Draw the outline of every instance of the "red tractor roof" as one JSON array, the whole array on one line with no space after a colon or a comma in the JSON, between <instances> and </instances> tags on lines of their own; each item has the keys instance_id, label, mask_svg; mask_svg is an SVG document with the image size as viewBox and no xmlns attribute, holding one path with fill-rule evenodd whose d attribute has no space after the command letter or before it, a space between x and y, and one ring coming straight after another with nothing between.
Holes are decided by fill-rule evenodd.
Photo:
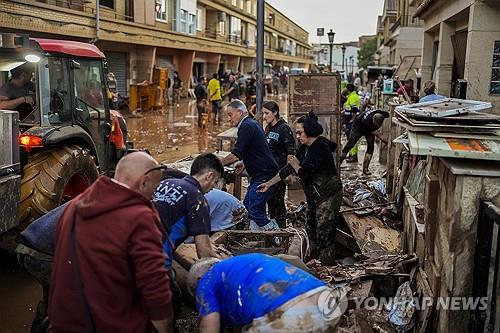
<instances>
[{"instance_id":1,"label":"red tractor roof","mask_svg":"<svg viewBox=\"0 0 500 333\"><path fill-rule=\"evenodd\" d=\"M79 57L100 58L105 58L105 56L95 45L81 42L74 41L60 40L48 39L36 38L32 40L34 40L40 47L43 51L52 52L56 52Z\"/></svg>"}]
</instances>

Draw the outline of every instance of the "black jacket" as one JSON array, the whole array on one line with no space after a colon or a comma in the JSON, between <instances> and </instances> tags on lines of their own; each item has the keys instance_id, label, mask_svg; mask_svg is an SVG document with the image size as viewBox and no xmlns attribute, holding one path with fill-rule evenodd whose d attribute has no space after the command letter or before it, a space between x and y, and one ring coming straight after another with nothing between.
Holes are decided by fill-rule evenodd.
<instances>
[{"instance_id":1,"label":"black jacket","mask_svg":"<svg viewBox=\"0 0 500 333\"><path fill-rule=\"evenodd\" d=\"M296 156L300 162L300 167L298 175L302 182L304 187L304 191L309 205L316 205L320 203L325 199L342 189L341 181L337 174L337 172L333 157L333 153L337 147L337 144L324 137L320 136L310 146L302 145L298 149ZM294 172L292 166L288 165L280 170L280 176L282 180Z\"/></svg>"},{"instance_id":2,"label":"black jacket","mask_svg":"<svg viewBox=\"0 0 500 333\"><path fill-rule=\"evenodd\" d=\"M295 141L292 130L288 124L281 118L274 126L269 126L266 128L267 140L270 149L277 163L280 168L284 167L287 163L287 155L294 155L296 150Z\"/></svg>"}]
</instances>

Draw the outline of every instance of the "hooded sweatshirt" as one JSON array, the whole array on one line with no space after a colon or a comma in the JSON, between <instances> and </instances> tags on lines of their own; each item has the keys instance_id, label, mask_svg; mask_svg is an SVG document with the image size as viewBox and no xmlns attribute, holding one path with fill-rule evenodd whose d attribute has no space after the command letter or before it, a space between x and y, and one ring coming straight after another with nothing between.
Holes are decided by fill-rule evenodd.
<instances>
[{"instance_id":1,"label":"hooded sweatshirt","mask_svg":"<svg viewBox=\"0 0 500 333\"><path fill-rule=\"evenodd\" d=\"M73 217L76 210L75 220L77 253L84 291L90 309L96 332L147 332L150 328L150 320L160 320L168 318L171 313L171 296L167 271L164 265L166 258L162 250L162 236L158 214L149 200L141 194L107 177L101 177L83 193L72 201L61 217L56 229L56 249L53 268L49 304L49 319L53 327L53 332L83 332L85 327L81 299L73 268L74 261L71 254L72 242L71 228Z\"/></svg>"}]
</instances>

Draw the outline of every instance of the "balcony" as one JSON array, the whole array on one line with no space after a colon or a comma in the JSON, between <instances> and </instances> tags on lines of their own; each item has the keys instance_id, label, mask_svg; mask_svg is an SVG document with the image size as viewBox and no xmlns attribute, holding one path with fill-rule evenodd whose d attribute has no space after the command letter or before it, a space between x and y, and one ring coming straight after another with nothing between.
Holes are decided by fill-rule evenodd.
<instances>
[{"instance_id":1,"label":"balcony","mask_svg":"<svg viewBox=\"0 0 500 333\"><path fill-rule=\"evenodd\" d=\"M90 4L86 3L82 0L83 1L62 0L39 0L35 1L38 2L63 8L75 10L83 12L88 12L89 6Z\"/></svg>"},{"instance_id":2,"label":"balcony","mask_svg":"<svg viewBox=\"0 0 500 333\"><path fill-rule=\"evenodd\" d=\"M405 15L403 16L399 16L395 23L391 26L390 31L392 32L396 31L397 28L402 27L422 27L424 24L423 20L416 18L414 18L410 15Z\"/></svg>"},{"instance_id":3,"label":"balcony","mask_svg":"<svg viewBox=\"0 0 500 333\"><path fill-rule=\"evenodd\" d=\"M66 9L69 9L81 12L88 13L95 15L96 10L95 3L91 3L87 0L38 0L35 2L38 2ZM115 10L105 7L101 5L99 9L100 9L100 16L102 17L115 19L117 20L134 21L133 16L122 14L120 14Z\"/></svg>"}]
</instances>

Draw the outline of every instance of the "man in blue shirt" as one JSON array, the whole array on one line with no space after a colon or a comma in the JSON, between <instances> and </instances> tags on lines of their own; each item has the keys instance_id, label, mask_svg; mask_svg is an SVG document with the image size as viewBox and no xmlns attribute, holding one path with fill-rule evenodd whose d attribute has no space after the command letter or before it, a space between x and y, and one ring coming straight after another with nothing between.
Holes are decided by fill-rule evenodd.
<instances>
[{"instance_id":1,"label":"man in blue shirt","mask_svg":"<svg viewBox=\"0 0 500 333\"><path fill-rule=\"evenodd\" d=\"M190 175L180 179L163 179L155 192L154 198L162 223L168 234L168 238L164 243L164 251L168 256L166 264L168 269L172 269L172 260L175 249L190 236L194 237L198 258L217 256L211 246L209 238L210 231L210 220L208 203L203 195L212 189L223 174L223 167L219 159L213 154L202 154L195 158L191 167Z\"/></svg>"},{"instance_id":2,"label":"man in blue shirt","mask_svg":"<svg viewBox=\"0 0 500 333\"><path fill-rule=\"evenodd\" d=\"M248 214L242 202L229 193L218 189L213 189L204 195L207 200L209 205L211 224L211 231L214 232L228 229L237 225L240 228L245 228L248 223Z\"/></svg>"},{"instance_id":3,"label":"man in blue shirt","mask_svg":"<svg viewBox=\"0 0 500 333\"><path fill-rule=\"evenodd\" d=\"M269 148L264 130L258 122L248 116L248 112L244 103L239 100L234 100L226 107L231 125L238 128L237 139L236 143L230 154L223 159L223 165L229 165L241 160L250 177L250 183L244 200L244 204L249 213L250 219L256 223L259 227L264 228L271 222L266 213L266 202L272 195L272 191L263 193L257 192L257 187L261 184L271 179L279 170L278 166ZM242 172L242 166L237 171Z\"/></svg>"},{"instance_id":4,"label":"man in blue shirt","mask_svg":"<svg viewBox=\"0 0 500 333\"><path fill-rule=\"evenodd\" d=\"M188 287L195 297L200 319L200 333L219 332L221 327L243 328L242 332L322 332L335 326L339 316L330 316L331 312L324 312L325 307L320 305L323 300L327 300L331 289L325 283L308 273L277 258L262 254L246 254L223 260L208 258L196 262L192 267L188 275Z\"/></svg>"}]
</instances>

